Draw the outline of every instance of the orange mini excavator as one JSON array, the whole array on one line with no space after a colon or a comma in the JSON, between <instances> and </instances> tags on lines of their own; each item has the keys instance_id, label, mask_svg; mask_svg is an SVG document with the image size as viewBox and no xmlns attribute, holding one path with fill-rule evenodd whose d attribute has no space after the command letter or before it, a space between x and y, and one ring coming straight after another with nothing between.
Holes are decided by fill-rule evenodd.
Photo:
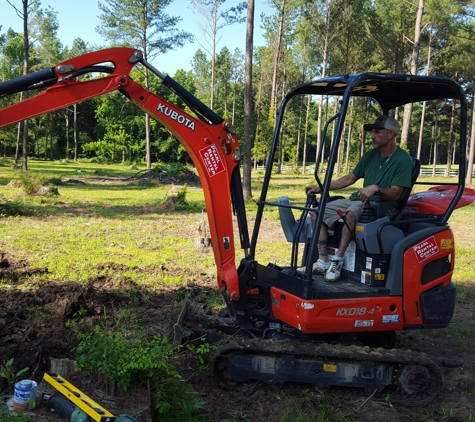
<instances>
[{"instance_id":1,"label":"orange mini excavator","mask_svg":"<svg viewBox=\"0 0 475 422\"><path fill-rule=\"evenodd\" d=\"M170 131L186 149L196 167L203 187L217 272L217 283L226 304L226 310L218 321L222 332L232 329L248 335L238 340L223 333L219 352L212 361L213 369L220 378L234 382L260 380L269 383L290 382L309 383L317 386L356 387L377 396L391 394L392 403L421 404L432 401L441 386L441 375L436 363L418 353L395 348L396 331L447 327L453 315L456 289L451 280L455 262L454 236L447 222L457 205L473 202L473 192L465 188L467 107L464 93L456 81L440 77L369 73L328 77L298 86L283 97L269 150L253 231L249 234L240 175L241 148L232 124L215 113L170 77L164 75L144 59L140 51L127 48L112 48L72 58L54 67L1 83L0 97L27 90L34 91L29 98L0 110L1 127L116 90ZM411 197L408 189L404 203L394 204L389 217L386 209L367 209L358 223L339 283L328 283L320 276L312 275L311 266L318 256L317 237L326 205L331 199L329 191L352 102L366 105L368 121L406 104L430 101L437 105L450 103L457 123L452 129L458 140L458 179ZM286 110L321 97L336 111L322 123L322 141L317 152L315 176L322 195L305 197L302 186L296 188L296 194L303 196L301 203L278 195L278 189L270 187L280 179L272 178L286 133L284 126ZM188 113L131 80L130 73L134 66L144 66L185 102L192 112ZM260 232L279 213L283 232L277 229L274 239L261 239ZM236 218L242 257L236 266L233 211ZM338 247L338 224L329 240L330 248ZM413 182L417 183L420 162L414 158ZM326 169L319 168L324 152L327 156ZM310 211L317 215L314 227L309 220ZM295 270L301 266L308 268L303 276ZM278 247L268 248L265 243L276 243Z\"/></svg>"}]
</instances>

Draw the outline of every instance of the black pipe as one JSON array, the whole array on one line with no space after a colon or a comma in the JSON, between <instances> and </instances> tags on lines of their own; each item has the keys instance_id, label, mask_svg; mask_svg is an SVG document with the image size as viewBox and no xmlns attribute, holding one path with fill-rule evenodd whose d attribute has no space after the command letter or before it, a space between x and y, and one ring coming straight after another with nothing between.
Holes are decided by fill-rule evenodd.
<instances>
[{"instance_id":1,"label":"black pipe","mask_svg":"<svg viewBox=\"0 0 475 422\"><path fill-rule=\"evenodd\" d=\"M212 110L193 95L172 78L170 76L166 76L162 83L177 94L190 108L206 118L214 125L220 124L224 119Z\"/></svg>"},{"instance_id":2,"label":"black pipe","mask_svg":"<svg viewBox=\"0 0 475 422\"><path fill-rule=\"evenodd\" d=\"M12 94L18 92L27 90L34 85L47 81L54 80L53 84L57 81L58 77L55 72L53 68L50 68L42 70L29 74L25 75L0 83L0 96L8 94Z\"/></svg>"}]
</instances>

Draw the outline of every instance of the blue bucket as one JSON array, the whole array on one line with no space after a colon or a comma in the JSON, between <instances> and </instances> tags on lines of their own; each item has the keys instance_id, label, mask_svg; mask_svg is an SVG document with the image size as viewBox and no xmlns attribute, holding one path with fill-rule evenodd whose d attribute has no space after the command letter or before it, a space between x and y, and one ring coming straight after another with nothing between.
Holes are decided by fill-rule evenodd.
<instances>
[{"instance_id":1,"label":"blue bucket","mask_svg":"<svg viewBox=\"0 0 475 422\"><path fill-rule=\"evenodd\" d=\"M29 410L33 409L34 405L37 383L34 381L26 379L18 382L15 385L14 393L13 410Z\"/></svg>"}]
</instances>

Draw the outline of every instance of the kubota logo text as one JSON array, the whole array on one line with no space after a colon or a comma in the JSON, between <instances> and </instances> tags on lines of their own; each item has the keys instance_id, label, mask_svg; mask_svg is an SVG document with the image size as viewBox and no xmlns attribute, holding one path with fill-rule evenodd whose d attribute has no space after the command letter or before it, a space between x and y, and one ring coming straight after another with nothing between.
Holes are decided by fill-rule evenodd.
<instances>
[{"instance_id":1,"label":"kubota logo text","mask_svg":"<svg viewBox=\"0 0 475 422\"><path fill-rule=\"evenodd\" d=\"M189 129L193 131L195 130L195 122L191 120L185 116L171 109L167 106L161 103L159 103L157 107L157 110L166 116L178 122L178 123L183 125Z\"/></svg>"}]
</instances>

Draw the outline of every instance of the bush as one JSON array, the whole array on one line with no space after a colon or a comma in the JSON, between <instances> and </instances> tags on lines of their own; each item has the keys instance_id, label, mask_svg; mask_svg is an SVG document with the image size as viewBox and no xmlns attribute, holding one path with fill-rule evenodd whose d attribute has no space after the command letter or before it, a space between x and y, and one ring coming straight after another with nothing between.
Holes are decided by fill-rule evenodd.
<instances>
[{"instance_id":1,"label":"bush","mask_svg":"<svg viewBox=\"0 0 475 422\"><path fill-rule=\"evenodd\" d=\"M41 178L33 173L28 171L21 171L19 174L19 178L22 183L22 188L25 194L30 195L37 193L42 184Z\"/></svg>"},{"instance_id":2,"label":"bush","mask_svg":"<svg viewBox=\"0 0 475 422\"><path fill-rule=\"evenodd\" d=\"M183 383L182 378L170 361L179 351L159 334L148 340L124 328L116 328L109 330L99 326L93 333L79 334L80 343L76 349L76 359L78 368L84 375L89 376L100 373L117 386L127 391L135 387L147 386L152 401L152 405L161 421L187 420L192 421L195 414L201 412L204 402L192 391L191 387Z\"/></svg>"},{"instance_id":3,"label":"bush","mask_svg":"<svg viewBox=\"0 0 475 422\"><path fill-rule=\"evenodd\" d=\"M2 202L0 199L0 217L5 217L22 216L31 215L33 214L32 210L20 202L6 200L8 201Z\"/></svg>"}]
</instances>

